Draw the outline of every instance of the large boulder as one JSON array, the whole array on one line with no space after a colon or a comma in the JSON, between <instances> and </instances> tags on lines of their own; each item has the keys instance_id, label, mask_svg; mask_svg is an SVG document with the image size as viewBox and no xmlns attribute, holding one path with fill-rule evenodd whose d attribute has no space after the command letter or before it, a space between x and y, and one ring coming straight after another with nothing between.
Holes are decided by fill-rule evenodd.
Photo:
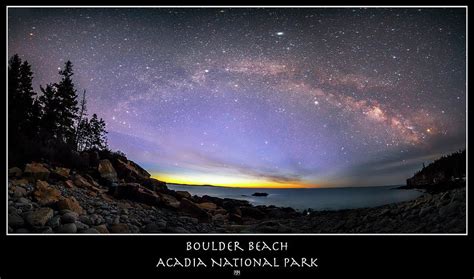
<instances>
[{"instance_id":1,"label":"large boulder","mask_svg":"<svg viewBox=\"0 0 474 279\"><path fill-rule=\"evenodd\" d=\"M157 191L166 190L167 188L166 183L162 181L152 178L147 178L141 182L142 185L153 191Z\"/></svg>"},{"instance_id":2,"label":"large boulder","mask_svg":"<svg viewBox=\"0 0 474 279\"><path fill-rule=\"evenodd\" d=\"M8 176L11 177L21 177L22 173L22 170L20 168L16 167L13 167L8 170Z\"/></svg>"},{"instance_id":3,"label":"large boulder","mask_svg":"<svg viewBox=\"0 0 474 279\"><path fill-rule=\"evenodd\" d=\"M130 231L129 226L127 224L121 223L117 223L119 224L112 224L110 227L110 232L113 233L129 233Z\"/></svg>"},{"instance_id":4,"label":"large boulder","mask_svg":"<svg viewBox=\"0 0 474 279\"><path fill-rule=\"evenodd\" d=\"M76 174L74 178L74 184L78 187L82 188L91 189L93 186L87 179L82 176L78 174Z\"/></svg>"},{"instance_id":5,"label":"large boulder","mask_svg":"<svg viewBox=\"0 0 474 279\"><path fill-rule=\"evenodd\" d=\"M106 180L111 182L115 182L118 180L117 177L117 173L111 162L107 159L103 159L102 161L101 159L98 165L98 171L100 175L100 177Z\"/></svg>"},{"instance_id":6,"label":"large boulder","mask_svg":"<svg viewBox=\"0 0 474 279\"><path fill-rule=\"evenodd\" d=\"M69 178L70 170L71 169L61 167L57 167L52 171L51 176L57 179L63 180L67 180Z\"/></svg>"},{"instance_id":7,"label":"large boulder","mask_svg":"<svg viewBox=\"0 0 474 279\"><path fill-rule=\"evenodd\" d=\"M50 172L43 164L32 162L34 163L26 164L24 172L24 176L31 180L46 180L49 178Z\"/></svg>"},{"instance_id":8,"label":"large boulder","mask_svg":"<svg viewBox=\"0 0 474 279\"><path fill-rule=\"evenodd\" d=\"M24 220L19 214L15 213L12 213L8 214L8 226L13 227L11 228L16 228L23 227L25 222L24 221Z\"/></svg>"},{"instance_id":9,"label":"large boulder","mask_svg":"<svg viewBox=\"0 0 474 279\"><path fill-rule=\"evenodd\" d=\"M63 185L66 187L71 189L74 188L75 185L74 184L72 180L67 180L63 182Z\"/></svg>"},{"instance_id":10,"label":"large boulder","mask_svg":"<svg viewBox=\"0 0 474 279\"><path fill-rule=\"evenodd\" d=\"M215 211L217 209L217 205L211 202L205 202L203 203L199 203L198 206L203 209L209 211Z\"/></svg>"},{"instance_id":11,"label":"large boulder","mask_svg":"<svg viewBox=\"0 0 474 279\"><path fill-rule=\"evenodd\" d=\"M135 195L135 199L140 202L150 205L156 205L159 203L160 199L160 198L157 193L146 188L139 186L141 187L138 187Z\"/></svg>"},{"instance_id":12,"label":"large boulder","mask_svg":"<svg viewBox=\"0 0 474 279\"><path fill-rule=\"evenodd\" d=\"M230 213L228 217L229 221L234 222L238 224L243 224L243 221L241 215L234 213Z\"/></svg>"},{"instance_id":13,"label":"large boulder","mask_svg":"<svg viewBox=\"0 0 474 279\"><path fill-rule=\"evenodd\" d=\"M118 158L114 160L114 164L117 171L118 177L123 179L127 182L142 182L150 178L150 174L148 172L132 161L128 160L122 160Z\"/></svg>"},{"instance_id":14,"label":"large boulder","mask_svg":"<svg viewBox=\"0 0 474 279\"><path fill-rule=\"evenodd\" d=\"M168 208L177 209L180 207L180 202L174 197L170 195L162 193L159 193L161 203Z\"/></svg>"},{"instance_id":15,"label":"large boulder","mask_svg":"<svg viewBox=\"0 0 474 279\"><path fill-rule=\"evenodd\" d=\"M249 217L255 219L263 219L265 216L265 214L257 208L253 207L249 206L251 207L242 207L240 208L243 217Z\"/></svg>"},{"instance_id":16,"label":"large boulder","mask_svg":"<svg viewBox=\"0 0 474 279\"><path fill-rule=\"evenodd\" d=\"M60 191L54 188L50 187L48 183L45 181L39 180L36 182L35 189L33 195L37 202L41 205L50 205L55 203L59 201L62 196Z\"/></svg>"},{"instance_id":17,"label":"large boulder","mask_svg":"<svg viewBox=\"0 0 474 279\"><path fill-rule=\"evenodd\" d=\"M185 198L183 198L180 203L180 208L183 212L187 213L193 217L197 218L200 222L203 222L208 223L211 221L211 217L208 213L193 202Z\"/></svg>"},{"instance_id":18,"label":"large boulder","mask_svg":"<svg viewBox=\"0 0 474 279\"><path fill-rule=\"evenodd\" d=\"M94 227L93 228L99 232L101 234L108 234L109 232L109 231L106 226L105 224L100 224L102 225L98 225Z\"/></svg>"},{"instance_id":19,"label":"large boulder","mask_svg":"<svg viewBox=\"0 0 474 279\"><path fill-rule=\"evenodd\" d=\"M25 220L29 225L34 226L42 227L52 218L54 213L52 209L48 207L43 207L31 212L27 213L25 217Z\"/></svg>"},{"instance_id":20,"label":"large boulder","mask_svg":"<svg viewBox=\"0 0 474 279\"><path fill-rule=\"evenodd\" d=\"M75 198L76 197L71 197L69 198L65 198L60 200L57 204L59 210L70 210L80 215L84 213L84 211L80 204L79 203Z\"/></svg>"},{"instance_id":21,"label":"large boulder","mask_svg":"<svg viewBox=\"0 0 474 279\"><path fill-rule=\"evenodd\" d=\"M113 195L115 197L121 199L131 199L131 200L135 199L137 193L139 188L141 187L140 184L136 183L119 183L121 184L117 184L117 186L109 188L109 193Z\"/></svg>"},{"instance_id":22,"label":"large boulder","mask_svg":"<svg viewBox=\"0 0 474 279\"><path fill-rule=\"evenodd\" d=\"M180 199L183 198L191 199L192 197L192 196L189 192L185 191L176 191L176 194Z\"/></svg>"}]
</instances>

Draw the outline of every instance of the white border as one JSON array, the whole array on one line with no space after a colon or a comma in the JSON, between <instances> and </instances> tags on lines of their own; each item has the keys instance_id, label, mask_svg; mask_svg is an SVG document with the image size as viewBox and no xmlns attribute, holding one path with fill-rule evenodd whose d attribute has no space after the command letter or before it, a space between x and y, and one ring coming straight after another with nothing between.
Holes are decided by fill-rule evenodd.
<instances>
[{"instance_id":1,"label":"white border","mask_svg":"<svg viewBox=\"0 0 474 279\"><path fill-rule=\"evenodd\" d=\"M8 8L170 8L220 8L224 9L229 8L263 8L267 9L272 8L384 8L382 9L392 8L464 8L466 12L466 93L466 173L466 233L392 233L361 233L357 234L345 233L156 233L144 234L140 233L134 234L131 233L127 234L82 234L78 233L74 234L56 233L43 234L39 233L8 233L8 187L5 187L6 195L6 236L49 236L53 235L80 236L180 236L188 236L192 235L205 236L248 236L252 235L265 236L326 236L390 236L394 235L401 236L468 236L468 104L468 10L468 6L410 6L315 6L112 6L103 5L99 6L53 6L16 6L14 5L6 7L6 88L6 93L8 91ZM7 151L6 162L6 185L8 185L8 94L6 94L7 98L6 107L6 147Z\"/></svg>"}]
</instances>

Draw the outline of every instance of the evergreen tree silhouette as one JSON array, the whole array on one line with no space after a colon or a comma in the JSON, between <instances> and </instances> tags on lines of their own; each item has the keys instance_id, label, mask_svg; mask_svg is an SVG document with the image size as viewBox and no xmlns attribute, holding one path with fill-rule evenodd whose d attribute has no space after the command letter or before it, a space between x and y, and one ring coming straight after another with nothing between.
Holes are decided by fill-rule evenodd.
<instances>
[{"instance_id":1,"label":"evergreen tree silhouette","mask_svg":"<svg viewBox=\"0 0 474 279\"><path fill-rule=\"evenodd\" d=\"M86 134L88 131L88 119L86 118L87 114L87 112L86 89L85 91L84 89L82 99L80 104L80 108L77 121L75 134L76 138L76 151L80 151L84 150L86 141Z\"/></svg>"},{"instance_id":2,"label":"evergreen tree silhouette","mask_svg":"<svg viewBox=\"0 0 474 279\"><path fill-rule=\"evenodd\" d=\"M21 133L25 135L29 138L32 138L36 136L38 132L38 123L40 115L40 110L39 105L35 97L36 93L33 91L32 82L33 78L33 74L31 70L31 64L30 66L26 60L21 64L20 71L20 77L19 90L21 98L20 105L23 109L21 117L23 121L20 126L20 129L22 129Z\"/></svg>"},{"instance_id":3,"label":"evergreen tree silhouette","mask_svg":"<svg viewBox=\"0 0 474 279\"><path fill-rule=\"evenodd\" d=\"M8 74L8 129L10 142L14 142L12 140L18 133L18 125L20 118L21 108L19 103L20 95L20 74L21 60L17 54L16 54L9 59Z\"/></svg>"},{"instance_id":4,"label":"evergreen tree silhouette","mask_svg":"<svg viewBox=\"0 0 474 279\"><path fill-rule=\"evenodd\" d=\"M56 112L58 115L57 138L66 143L75 146L75 122L77 118L78 110L77 94L72 79L73 72L71 61L67 61L63 70L59 70L59 74L63 77L59 83L55 84L57 96L60 102Z\"/></svg>"},{"instance_id":5,"label":"evergreen tree silhouette","mask_svg":"<svg viewBox=\"0 0 474 279\"><path fill-rule=\"evenodd\" d=\"M37 132L31 130L38 128L31 125L32 122L36 122L34 118L38 116L33 108L35 92L33 91L32 84L33 74L31 70L31 67L27 61L22 62L18 55L16 54L9 60L8 77L8 106L9 112L8 116L9 126L9 132L11 136L11 140L20 136L26 136L33 137Z\"/></svg>"},{"instance_id":6,"label":"evergreen tree silhouette","mask_svg":"<svg viewBox=\"0 0 474 279\"><path fill-rule=\"evenodd\" d=\"M57 93L56 87L52 84L47 84L46 88L40 87L43 95L39 97L39 100L42 105L42 117L40 123L40 129L41 137L46 144L59 141L58 134L58 125L60 116L58 112L61 105L61 101Z\"/></svg>"},{"instance_id":7,"label":"evergreen tree silhouette","mask_svg":"<svg viewBox=\"0 0 474 279\"><path fill-rule=\"evenodd\" d=\"M102 150L107 149L106 126L105 121L94 114L90 120L87 117L87 108L86 93L85 89L81 101L78 107L76 90L72 79L73 73L73 66L70 60L66 62L63 70L58 71L61 77L60 82L47 84L46 87L40 86L41 96L37 96L32 87L33 75L30 64L26 61L22 62L18 55L13 55L8 62L8 128L9 150L12 154L9 158L9 162L24 163L31 159L40 160L44 158L50 160L62 160L69 164L74 155L64 156L68 154L72 154L76 151L81 151L89 149L97 149Z\"/></svg>"},{"instance_id":8,"label":"evergreen tree silhouette","mask_svg":"<svg viewBox=\"0 0 474 279\"><path fill-rule=\"evenodd\" d=\"M108 148L107 140L106 135L107 134L105 121L101 118L102 119L98 119L97 115L93 113L92 117L89 122L89 133L88 133L90 138L89 143L90 141L90 148L96 148L100 150L103 150Z\"/></svg>"}]
</instances>

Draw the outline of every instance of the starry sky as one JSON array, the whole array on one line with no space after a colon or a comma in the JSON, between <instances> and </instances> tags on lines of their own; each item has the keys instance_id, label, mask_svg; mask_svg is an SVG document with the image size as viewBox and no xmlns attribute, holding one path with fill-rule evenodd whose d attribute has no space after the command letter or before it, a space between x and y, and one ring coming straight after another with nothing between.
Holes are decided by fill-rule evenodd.
<instances>
[{"instance_id":1,"label":"starry sky","mask_svg":"<svg viewBox=\"0 0 474 279\"><path fill-rule=\"evenodd\" d=\"M425 163L466 146L466 16L464 8L439 9L325 8L206 8L123 8L117 9L9 8L8 13L8 55L18 54L32 65L35 89L39 92L39 86L59 80L58 72L67 59L73 62L75 74L73 78L79 93L86 88L89 114L96 113L107 122L110 149L123 151L132 160L140 164L156 178L170 182L250 187L332 187L389 185L401 184Z\"/></svg>"}]
</instances>

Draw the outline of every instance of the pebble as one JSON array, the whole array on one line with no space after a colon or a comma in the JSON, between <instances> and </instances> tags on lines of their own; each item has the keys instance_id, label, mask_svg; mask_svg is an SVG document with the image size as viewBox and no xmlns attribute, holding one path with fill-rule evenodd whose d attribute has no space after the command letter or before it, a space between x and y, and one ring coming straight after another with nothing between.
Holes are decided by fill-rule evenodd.
<instances>
[{"instance_id":1,"label":"pebble","mask_svg":"<svg viewBox=\"0 0 474 279\"><path fill-rule=\"evenodd\" d=\"M78 217L77 213L71 212L67 212L61 216L61 223L65 224L70 223L75 223Z\"/></svg>"},{"instance_id":2,"label":"pebble","mask_svg":"<svg viewBox=\"0 0 474 279\"><path fill-rule=\"evenodd\" d=\"M25 222L23 218L19 215L15 213L8 215L8 225L12 227L12 228L16 228L24 226Z\"/></svg>"},{"instance_id":3,"label":"pebble","mask_svg":"<svg viewBox=\"0 0 474 279\"><path fill-rule=\"evenodd\" d=\"M60 222L61 216L59 215L57 215L55 216L48 221L47 224L48 225L53 228L57 228L61 224Z\"/></svg>"},{"instance_id":4,"label":"pebble","mask_svg":"<svg viewBox=\"0 0 474 279\"><path fill-rule=\"evenodd\" d=\"M73 223L67 223L69 224L64 224L60 226L57 230L58 233L75 233L77 232L77 228L75 224Z\"/></svg>"},{"instance_id":5,"label":"pebble","mask_svg":"<svg viewBox=\"0 0 474 279\"><path fill-rule=\"evenodd\" d=\"M79 221L76 221L75 224L76 226L78 231L81 231L89 229L89 226Z\"/></svg>"}]
</instances>

